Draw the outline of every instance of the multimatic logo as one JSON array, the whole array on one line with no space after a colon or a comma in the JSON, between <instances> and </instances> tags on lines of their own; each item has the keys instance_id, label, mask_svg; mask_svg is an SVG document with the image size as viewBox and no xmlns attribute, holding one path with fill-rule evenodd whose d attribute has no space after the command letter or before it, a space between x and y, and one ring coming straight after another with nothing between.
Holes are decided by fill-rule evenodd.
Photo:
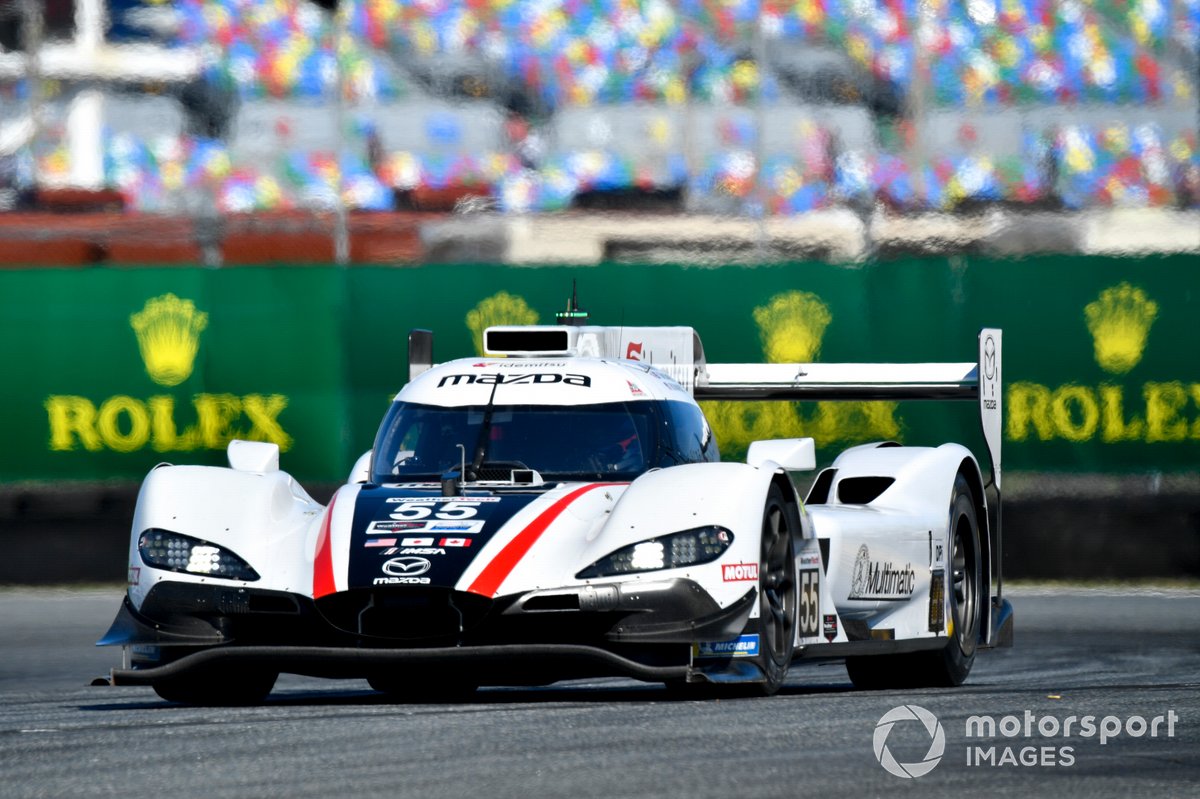
<instances>
[{"instance_id":1,"label":"multimatic logo","mask_svg":"<svg viewBox=\"0 0 1200 799\"><path fill-rule=\"evenodd\" d=\"M439 388L449 385L470 384L492 385L497 384L555 384L562 383L586 388L591 386L591 380L589 376L579 374L540 373L506 374L498 373L454 374L442 377L438 384Z\"/></svg>"},{"instance_id":2,"label":"multimatic logo","mask_svg":"<svg viewBox=\"0 0 1200 799\"><path fill-rule=\"evenodd\" d=\"M890 561L881 563L872 560L867 545L863 544L859 548L853 569L849 599L880 600L891 600L906 599L913 594L915 583L915 572L909 562L901 568L894 567Z\"/></svg>"}]
</instances>

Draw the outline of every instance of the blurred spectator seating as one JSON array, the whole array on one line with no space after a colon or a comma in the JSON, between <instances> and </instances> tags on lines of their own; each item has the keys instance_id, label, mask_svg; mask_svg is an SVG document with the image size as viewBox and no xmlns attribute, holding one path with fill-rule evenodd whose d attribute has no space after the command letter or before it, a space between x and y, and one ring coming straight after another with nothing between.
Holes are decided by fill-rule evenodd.
<instances>
[{"instance_id":1,"label":"blurred spectator seating","mask_svg":"<svg viewBox=\"0 0 1200 799\"><path fill-rule=\"evenodd\" d=\"M200 51L205 80L238 100L228 125L197 126L173 96L136 98L114 91L106 98L101 146L104 178L134 210L188 211L205 203L227 212L333 207L338 196L354 209L447 208L467 197L489 197L498 209L516 212L563 209L607 193L620 199L649 194L694 211L787 214L837 205L945 210L990 203L1047 206L1197 206L1200 160L1196 144L1196 52L1200 37L1200 0L1003 0L960 3L877 0L849 3L787 2L780 0L647 0L633 5L615 0L344 0L341 14L348 36L335 51L333 18L306 0L178 0L174 43ZM35 153L39 175L50 182L68 180L75 167L66 120L75 90L68 88L45 103L46 124ZM340 71L343 131L336 134Z\"/></svg>"}]
</instances>

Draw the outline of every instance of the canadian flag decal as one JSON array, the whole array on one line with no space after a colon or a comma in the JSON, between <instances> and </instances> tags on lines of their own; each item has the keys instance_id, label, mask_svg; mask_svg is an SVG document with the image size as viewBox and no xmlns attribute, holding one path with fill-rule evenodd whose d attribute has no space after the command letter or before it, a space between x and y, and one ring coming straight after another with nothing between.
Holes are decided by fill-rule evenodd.
<instances>
[{"instance_id":1,"label":"canadian flag decal","mask_svg":"<svg viewBox=\"0 0 1200 799\"><path fill-rule=\"evenodd\" d=\"M639 342L631 342L628 343L625 358L629 360L642 361L643 345Z\"/></svg>"}]
</instances>

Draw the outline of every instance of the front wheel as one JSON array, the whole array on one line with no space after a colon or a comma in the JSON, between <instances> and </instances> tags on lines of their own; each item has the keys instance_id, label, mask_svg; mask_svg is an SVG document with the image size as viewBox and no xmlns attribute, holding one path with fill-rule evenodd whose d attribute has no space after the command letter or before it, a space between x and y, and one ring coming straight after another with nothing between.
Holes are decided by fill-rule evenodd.
<instances>
[{"instance_id":1,"label":"front wheel","mask_svg":"<svg viewBox=\"0 0 1200 799\"><path fill-rule=\"evenodd\" d=\"M775 694L783 684L793 653L796 618L796 577L794 536L799 534L799 523L792 506L786 503L779 488L773 485L768 493L763 516L760 560L759 615L756 626L760 650L757 662L765 677L765 682L756 684L757 692L767 696Z\"/></svg>"}]
</instances>

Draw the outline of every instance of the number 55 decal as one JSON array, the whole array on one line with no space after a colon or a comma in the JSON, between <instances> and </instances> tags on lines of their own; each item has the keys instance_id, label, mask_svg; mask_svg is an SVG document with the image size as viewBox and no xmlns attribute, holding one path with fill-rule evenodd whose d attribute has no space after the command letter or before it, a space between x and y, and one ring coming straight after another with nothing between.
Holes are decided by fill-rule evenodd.
<instances>
[{"instance_id":1,"label":"number 55 decal","mask_svg":"<svg viewBox=\"0 0 1200 799\"><path fill-rule=\"evenodd\" d=\"M467 501L453 501L442 503L430 501L415 500L403 502L395 507L390 514L391 518L397 520L416 520L431 517L441 520L460 520L473 517L477 514L479 503ZM434 505L441 505L435 514Z\"/></svg>"},{"instance_id":2,"label":"number 55 decal","mask_svg":"<svg viewBox=\"0 0 1200 799\"><path fill-rule=\"evenodd\" d=\"M820 618L820 600L819 569L804 569L799 572L800 582L800 598L799 617L800 637L805 638L818 636L820 632L819 626Z\"/></svg>"}]
</instances>

